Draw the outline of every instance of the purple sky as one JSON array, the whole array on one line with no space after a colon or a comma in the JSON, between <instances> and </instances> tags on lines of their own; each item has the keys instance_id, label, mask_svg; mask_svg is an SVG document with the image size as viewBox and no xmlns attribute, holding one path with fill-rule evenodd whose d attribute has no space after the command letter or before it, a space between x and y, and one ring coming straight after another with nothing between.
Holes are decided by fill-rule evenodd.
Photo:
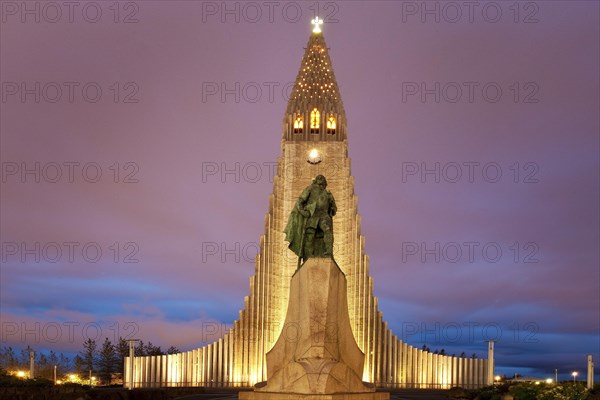
<instances>
[{"instance_id":1,"label":"purple sky","mask_svg":"<svg viewBox=\"0 0 600 400\"><path fill-rule=\"evenodd\" d=\"M72 352L80 349L83 339L133 335L157 345L191 349L216 338L214 324L231 325L242 308L272 187L270 171L280 152L281 124L287 102L286 89L296 76L317 5L326 22L323 28L348 118L349 149L372 276L385 319L400 338L413 345L486 356L485 339L496 339L498 372L550 377L556 367L564 380L575 369L583 376L587 353L600 363L599 181L599 3L584 1L474 3L471 11L461 2L412 2L273 2L271 11L262 3L179 1L75 2L72 11L61 3L27 2L28 14L20 2L2 1L0 43L2 193L1 197L1 345Z\"/></svg>"}]
</instances>

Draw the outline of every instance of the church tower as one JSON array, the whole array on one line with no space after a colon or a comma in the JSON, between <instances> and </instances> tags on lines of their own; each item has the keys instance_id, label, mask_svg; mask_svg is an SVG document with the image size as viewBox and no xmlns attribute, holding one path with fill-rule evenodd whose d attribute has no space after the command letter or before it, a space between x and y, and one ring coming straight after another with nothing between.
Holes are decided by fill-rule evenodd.
<instances>
[{"instance_id":1,"label":"church tower","mask_svg":"<svg viewBox=\"0 0 600 400\"><path fill-rule=\"evenodd\" d=\"M295 83L288 104L284 121L284 142L342 142L346 140L346 116L326 44L319 25L320 20L314 20L315 27L307 45Z\"/></svg>"},{"instance_id":2,"label":"church tower","mask_svg":"<svg viewBox=\"0 0 600 400\"><path fill-rule=\"evenodd\" d=\"M346 115L327 46L320 26L323 22L316 17L312 22L314 27L307 44L283 120L281 149L268 210L264 222L264 233L260 238L260 251L255 260L255 272L250 281L250 294L244 298L244 306L233 326L221 339L202 348L173 355L138 357L126 361L125 383L133 381L133 387L166 386L250 386L267 379L266 355L282 332L290 327L283 326L287 309L291 278L297 267L297 257L288 247L283 231L293 207L302 191L320 173L327 178L328 188L336 199L338 212L334 218L334 259L346 276L350 324L357 344L365 355L363 380L387 387L448 388L452 386L478 387L486 384L487 359L453 357L435 354L410 346L394 335L384 320L373 291L373 282L369 272L369 259L365 253L365 239L361 232L361 223L348 154L348 132Z\"/></svg>"}]
</instances>

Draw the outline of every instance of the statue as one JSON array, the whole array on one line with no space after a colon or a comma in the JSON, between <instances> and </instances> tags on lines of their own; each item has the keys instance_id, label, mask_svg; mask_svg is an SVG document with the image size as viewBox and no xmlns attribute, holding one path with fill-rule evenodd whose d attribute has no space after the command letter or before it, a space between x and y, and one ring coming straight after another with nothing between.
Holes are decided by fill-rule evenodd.
<instances>
[{"instance_id":1,"label":"statue","mask_svg":"<svg viewBox=\"0 0 600 400\"><path fill-rule=\"evenodd\" d=\"M284 232L290 248L299 258L298 267L310 257L333 257L333 223L332 218L336 213L337 209L334 198L330 191L326 190L327 184L326 178L322 175L318 175L308 187L301 194L290 215Z\"/></svg>"}]
</instances>

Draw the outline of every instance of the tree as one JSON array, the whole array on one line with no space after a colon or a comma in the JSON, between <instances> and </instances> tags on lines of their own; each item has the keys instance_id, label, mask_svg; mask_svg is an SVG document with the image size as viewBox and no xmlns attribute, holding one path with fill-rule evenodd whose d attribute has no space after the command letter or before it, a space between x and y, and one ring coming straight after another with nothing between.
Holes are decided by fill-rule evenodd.
<instances>
[{"instance_id":1,"label":"tree","mask_svg":"<svg viewBox=\"0 0 600 400\"><path fill-rule=\"evenodd\" d=\"M28 345L26 349L22 349L20 352L20 356L18 362L20 367L24 368L28 368L30 364L30 352L34 350Z\"/></svg>"},{"instance_id":2,"label":"tree","mask_svg":"<svg viewBox=\"0 0 600 400\"><path fill-rule=\"evenodd\" d=\"M117 370L117 361L118 363L117 353L114 346L107 337L105 340L100 351L98 362L98 366L100 374L101 379L105 382L111 383L111 374Z\"/></svg>"},{"instance_id":3,"label":"tree","mask_svg":"<svg viewBox=\"0 0 600 400\"><path fill-rule=\"evenodd\" d=\"M115 349L117 354L118 366L117 371L121 373L124 373L124 363L125 357L129 356L129 345L126 340L121 337L119 337L119 342L115 345Z\"/></svg>"},{"instance_id":4,"label":"tree","mask_svg":"<svg viewBox=\"0 0 600 400\"><path fill-rule=\"evenodd\" d=\"M134 354L136 357L141 356L145 356L146 354L145 355L146 348L143 341L140 340L138 344L135 349Z\"/></svg>"},{"instance_id":5,"label":"tree","mask_svg":"<svg viewBox=\"0 0 600 400\"><path fill-rule=\"evenodd\" d=\"M150 356L164 355L165 353L162 351L160 346L154 346L151 342L147 342L149 343L145 346L145 352L144 350L145 355Z\"/></svg>"},{"instance_id":6,"label":"tree","mask_svg":"<svg viewBox=\"0 0 600 400\"><path fill-rule=\"evenodd\" d=\"M89 371L93 371L95 366L97 362L97 346L96 341L89 338L83 343L84 351L80 353L83 360L82 366L85 372Z\"/></svg>"},{"instance_id":7,"label":"tree","mask_svg":"<svg viewBox=\"0 0 600 400\"><path fill-rule=\"evenodd\" d=\"M35 369L35 373L36 377L40 377L49 378L52 376L52 368L49 363L47 356L43 353L40 352L36 354Z\"/></svg>"},{"instance_id":8,"label":"tree","mask_svg":"<svg viewBox=\"0 0 600 400\"><path fill-rule=\"evenodd\" d=\"M79 355L79 354L75 356L74 361L74 367L75 371L77 374L81 374L84 369L85 360Z\"/></svg>"},{"instance_id":9,"label":"tree","mask_svg":"<svg viewBox=\"0 0 600 400\"><path fill-rule=\"evenodd\" d=\"M14 349L11 347L4 347L0 352L0 364L3 368L8 369L14 368L18 366L18 362Z\"/></svg>"},{"instance_id":10,"label":"tree","mask_svg":"<svg viewBox=\"0 0 600 400\"><path fill-rule=\"evenodd\" d=\"M182 352L177 348L174 346L170 346L167 351L167 354L174 354Z\"/></svg>"},{"instance_id":11,"label":"tree","mask_svg":"<svg viewBox=\"0 0 600 400\"><path fill-rule=\"evenodd\" d=\"M48 356L48 362L51 367L54 368L54 366L58 366L58 357L55 352L51 350Z\"/></svg>"},{"instance_id":12,"label":"tree","mask_svg":"<svg viewBox=\"0 0 600 400\"><path fill-rule=\"evenodd\" d=\"M60 353L57 364L58 365L57 372L57 376L61 376L67 373L71 368L71 367L70 359L62 354L64 353Z\"/></svg>"}]
</instances>

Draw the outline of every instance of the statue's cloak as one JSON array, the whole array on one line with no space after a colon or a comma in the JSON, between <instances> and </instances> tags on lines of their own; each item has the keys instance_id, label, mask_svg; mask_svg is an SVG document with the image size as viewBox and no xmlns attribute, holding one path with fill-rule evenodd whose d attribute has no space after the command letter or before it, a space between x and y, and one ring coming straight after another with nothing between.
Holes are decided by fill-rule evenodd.
<instances>
[{"instance_id":1,"label":"statue's cloak","mask_svg":"<svg viewBox=\"0 0 600 400\"><path fill-rule=\"evenodd\" d=\"M296 204L291 212L285 229L284 230L285 236L285 240L289 242L289 249L293 251L298 257L302 257L302 238L304 234L304 228L307 217L306 219L298 210L298 205Z\"/></svg>"}]
</instances>

